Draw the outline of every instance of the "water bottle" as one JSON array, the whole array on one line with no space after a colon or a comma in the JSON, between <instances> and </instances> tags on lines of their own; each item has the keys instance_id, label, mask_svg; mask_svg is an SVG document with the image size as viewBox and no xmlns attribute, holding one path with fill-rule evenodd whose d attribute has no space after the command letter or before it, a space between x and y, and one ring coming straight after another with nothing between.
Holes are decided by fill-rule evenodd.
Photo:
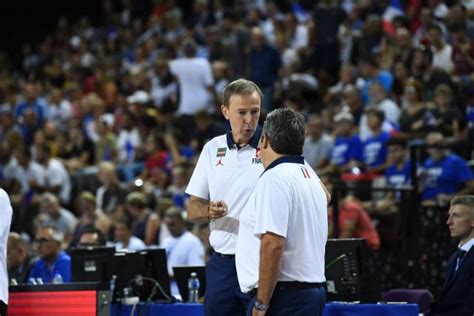
<instances>
[{"instance_id":1,"label":"water bottle","mask_svg":"<svg viewBox=\"0 0 474 316\"><path fill-rule=\"evenodd\" d=\"M188 302L191 303L197 303L199 298L199 291L200 283L198 278L196 272L192 272L189 279L188 280Z\"/></svg>"},{"instance_id":2,"label":"water bottle","mask_svg":"<svg viewBox=\"0 0 474 316\"><path fill-rule=\"evenodd\" d=\"M53 279L52 283L55 284L61 284L63 283L63 279L61 275L62 274L56 274Z\"/></svg>"}]
</instances>

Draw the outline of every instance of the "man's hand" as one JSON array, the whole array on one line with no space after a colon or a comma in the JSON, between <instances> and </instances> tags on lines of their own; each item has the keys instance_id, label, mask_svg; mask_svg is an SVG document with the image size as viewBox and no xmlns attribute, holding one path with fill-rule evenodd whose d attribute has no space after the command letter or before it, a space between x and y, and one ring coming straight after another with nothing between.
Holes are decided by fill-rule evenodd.
<instances>
[{"instance_id":1,"label":"man's hand","mask_svg":"<svg viewBox=\"0 0 474 316\"><path fill-rule=\"evenodd\" d=\"M209 207L209 220L214 220L222 217L226 215L228 211L227 204L223 201L211 201Z\"/></svg>"},{"instance_id":2,"label":"man's hand","mask_svg":"<svg viewBox=\"0 0 474 316\"><path fill-rule=\"evenodd\" d=\"M257 311L254 307L252 311L252 316L265 316L266 312L262 311Z\"/></svg>"}]
</instances>

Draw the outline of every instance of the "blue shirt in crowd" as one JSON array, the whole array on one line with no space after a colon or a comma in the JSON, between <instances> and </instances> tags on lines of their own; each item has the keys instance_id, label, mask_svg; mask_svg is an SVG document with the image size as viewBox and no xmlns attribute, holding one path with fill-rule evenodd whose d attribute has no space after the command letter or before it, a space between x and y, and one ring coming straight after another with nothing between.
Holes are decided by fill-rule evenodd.
<instances>
[{"instance_id":1,"label":"blue shirt in crowd","mask_svg":"<svg viewBox=\"0 0 474 316\"><path fill-rule=\"evenodd\" d=\"M402 167L401 169L398 169L397 165L394 164L388 167L385 172L385 176L387 181L387 185L394 188L399 188L405 185L406 185L410 184L411 180L410 167L410 160L408 160Z\"/></svg>"},{"instance_id":2,"label":"blue shirt in crowd","mask_svg":"<svg viewBox=\"0 0 474 316\"><path fill-rule=\"evenodd\" d=\"M390 134L387 132L381 132L380 134L371 136L364 142L363 147L363 161L367 166L372 167L377 167L385 163L387 154L387 150L386 141L390 138Z\"/></svg>"},{"instance_id":3,"label":"blue shirt in crowd","mask_svg":"<svg viewBox=\"0 0 474 316\"><path fill-rule=\"evenodd\" d=\"M351 159L360 160L361 155L360 153L362 148L362 144L359 136L355 135L350 137L338 136L336 139L331 158L331 163L337 166L341 166L346 165Z\"/></svg>"},{"instance_id":4,"label":"blue shirt in crowd","mask_svg":"<svg viewBox=\"0 0 474 316\"><path fill-rule=\"evenodd\" d=\"M71 282L71 260L70 256L63 251L58 254L57 260L53 263L51 271L47 266L46 262L42 259L38 260L33 267L30 273L29 278L35 278L33 279L41 278L44 284L52 283L55 276L59 274L62 278L63 282Z\"/></svg>"},{"instance_id":5,"label":"blue shirt in crowd","mask_svg":"<svg viewBox=\"0 0 474 316\"><path fill-rule=\"evenodd\" d=\"M424 185L422 195L422 199L434 199L440 193L451 194L459 191L464 185L468 181L473 179L473 175L472 172L464 159L454 154L449 154L438 162L428 157L423 166L423 183Z\"/></svg>"},{"instance_id":6,"label":"blue shirt in crowd","mask_svg":"<svg viewBox=\"0 0 474 316\"><path fill-rule=\"evenodd\" d=\"M250 76L250 80L254 81L258 86L263 87L273 86L273 85L278 79L278 71L281 65L281 60L278 51L273 47L269 45L265 45L259 50L252 48L250 55L250 61L252 66Z\"/></svg>"}]
</instances>

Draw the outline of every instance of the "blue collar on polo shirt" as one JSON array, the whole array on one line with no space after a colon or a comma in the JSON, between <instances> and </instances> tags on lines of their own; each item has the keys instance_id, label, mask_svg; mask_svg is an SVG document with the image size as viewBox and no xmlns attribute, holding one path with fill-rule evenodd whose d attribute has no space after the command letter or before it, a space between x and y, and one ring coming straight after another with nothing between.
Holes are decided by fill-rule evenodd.
<instances>
[{"instance_id":1,"label":"blue collar on polo shirt","mask_svg":"<svg viewBox=\"0 0 474 316\"><path fill-rule=\"evenodd\" d=\"M248 144L252 146L253 148L257 149L259 144L262 132L262 127L258 125L255 131ZM228 131L226 135L227 143L228 148L231 149L235 144L238 149L242 148L240 146L234 142L232 135L232 131Z\"/></svg>"},{"instance_id":2,"label":"blue collar on polo shirt","mask_svg":"<svg viewBox=\"0 0 474 316\"><path fill-rule=\"evenodd\" d=\"M304 156L288 155L287 156L283 156L275 160L266 168L262 174L262 175L269 170L280 164L285 163L289 163L304 164Z\"/></svg>"}]
</instances>

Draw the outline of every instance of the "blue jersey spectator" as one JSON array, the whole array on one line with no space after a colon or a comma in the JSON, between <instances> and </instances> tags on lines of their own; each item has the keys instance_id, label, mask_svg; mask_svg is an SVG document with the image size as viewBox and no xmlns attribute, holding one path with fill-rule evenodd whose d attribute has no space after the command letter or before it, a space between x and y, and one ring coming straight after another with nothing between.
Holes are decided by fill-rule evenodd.
<instances>
[{"instance_id":1,"label":"blue jersey spectator","mask_svg":"<svg viewBox=\"0 0 474 316\"><path fill-rule=\"evenodd\" d=\"M334 117L334 121L336 122L335 131L336 137L333 150L330 161L330 166L343 169L353 160L360 160L362 147L361 141L358 135L353 135L353 129L354 119L351 113L343 111Z\"/></svg>"},{"instance_id":2,"label":"blue jersey spectator","mask_svg":"<svg viewBox=\"0 0 474 316\"><path fill-rule=\"evenodd\" d=\"M430 200L435 200L439 204L447 204L454 195L469 193L474 190L474 177L466 161L462 158L452 153L448 153L444 148L434 147L442 145L443 137L441 133L437 132L427 134L426 143L429 146L427 150L430 157L424 162L422 170L421 176L423 186L422 199L426 204Z\"/></svg>"},{"instance_id":3,"label":"blue jersey spectator","mask_svg":"<svg viewBox=\"0 0 474 316\"><path fill-rule=\"evenodd\" d=\"M388 185L394 188L399 188L405 185L411 184L410 183L411 179L410 170L410 160L406 161L404 165L400 168L396 165L395 164L388 167L385 172L385 175L387 182Z\"/></svg>"},{"instance_id":4,"label":"blue jersey spectator","mask_svg":"<svg viewBox=\"0 0 474 316\"><path fill-rule=\"evenodd\" d=\"M32 278L36 280L41 279L44 284L56 282L71 282L71 267L70 265L71 259L65 252L61 250L61 245L63 241L62 234L50 227L40 228L37 232L35 241L38 247L38 252L40 259L35 264L30 272L29 279Z\"/></svg>"},{"instance_id":5,"label":"blue jersey spectator","mask_svg":"<svg viewBox=\"0 0 474 316\"><path fill-rule=\"evenodd\" d=\"M342 136L338 136L335 141L333 152L331 158L331 163L337 166L343 166L347 164L352 160L356 160L360 158L361 154L360 154L362 147L362 143L358 135L354 135L348 137Z\"/></svg>"},{"instance_id":6,"label":"blue jersey spectator","mask_svg":"<svg viewBox=\"0 0 474 316\"><path fill-rule=\"evenodd\" d=\"M37 126L41 126L46 114L45 104L37 97L36 92L35 86L29 83L25 85L25 92L26 100L16 105L14 114L16 118L22 117L28 110L32 110L35 113Z\"/></svg>"},{"instance_id":7,"label":"blue jersey spectator","mask_svg":"<svg viewBox=\"0 0 474 316\"><path fill-rule=\"evenodd\" d=\"M381 166L386 163L387 152L386 141L390 138L390 134L387 132L382 132L376 135L370 136L363 144L363 161L367 166L372 168Z\"/></svg>"},{"instance_id":8,"label":"blue jersey spectator","mask_svg":"<svg viewBox=\"0 0 474 316\"><path fill-rule=\"evenodd\" d=\"M362 160L366 166L371 171L380 171L385 169L387 157L387 148L386 143L390 136L388 132L382 130L382 125L385 119L385 115L383 111L374 107L366 110L367 124L371 132L371 136L366 139L363 144Z\"/></svg>"},{"instance_id":9,"label":"blue jersey spectator","mask_svg":"<svg viewBox=\"0 0 474 316\"><path fill-rule=\"evenodd\" d=\"M423 165L424 186L422 194L422 199L436 199L439 193L450 194L458 192L465 186L466 182L474 180L472 172L464 159L454 154L449 154L436 161L431 157L427 159Z\"/></svg>"}]
</instances>

